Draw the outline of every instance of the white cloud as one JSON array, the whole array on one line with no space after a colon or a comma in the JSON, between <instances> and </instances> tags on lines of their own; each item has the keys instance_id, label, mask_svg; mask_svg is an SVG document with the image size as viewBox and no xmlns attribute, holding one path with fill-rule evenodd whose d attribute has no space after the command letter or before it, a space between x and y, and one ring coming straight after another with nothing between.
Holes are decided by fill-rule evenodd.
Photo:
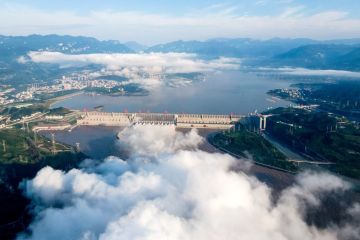
<instances>
[{"instance_id":1,"label":"white cloud","mask_svg":"<svg viewBox=\"0 0 360 240\"><path fill-rule=\"evenodd\" d=\"M221 58L207 61L197 58L195 54L179 53L152 53L130 54L87 54L69 55L58 52L30 52L28 55L33 62L40 63L47 63L58 64L64 67L94 64L99 64L104 66L110 70L122 70L125 68L132 68L142 70L145 72L154 73L179 73L206 72L221 69L234 69L238 68L240 59L228 58Z\"/></svg>"},{"instance_id":2,"label":"white cloud","mask_svg":"<svg viewBox=\"0 0 360 240\"><path fill-rule=\"evenodd\" d=\"M176 132L175 126L169 126L169 127L145 125L145 126L140 125L136 125L126 129L119 133L118 136L120 142L125 148L138 155L140 154L142 155L151 156L158 153L164 154L165 153L170 153L176 151L180 149L196 149L200 143L204 140L198 135L196 130L194 129L187 133Z\"/></svg>"},{"instance_id":3,"label":"white cloud","mask_svg":"<svg viewBox=\"0 0 360 240\"><path fill-rule=\"evenodd\" d=\"M94 10L85 14L80 14L70 11L54 11L50 12L19 5L9 4L0 8L0 30L2 34L9 34L13 35L38 33L43 34L51 33L94 36L103 39L117 39L122 41L135 40L148 44L171 41L181 39L196 39L201 40L219 37L248 37L257 38L288 37L307 37L319 39L338 38L353 38L360 37L360 20L356 18L350 18L346 12L336 11L328 11L304 14L307 9L290 6L278 15L244 15L235 10L237 6L219 5L194 12L189 12L182 15L156 14L137 11L126 11ZM288 5L290 1L277 1ZM265 1L258 1L261 5Z\"/></svg>"},{"instance_id":4,"label":"white cloud","mask_svg":"<svg viewBox=\"0 0 360 240\"><path fill-rule=\"evenodd\" d=\"M298 17L302 16L298 14L302 12L301 11L306 7L302 6L298 6L296 7L291 7L286 9L280 16L280 17L285 18L289 18L298 16Z\"/></svg>"},{"instance_id":5,"label":"white cloud","mask_svg":"<svg viewBox=\"0 0 360 240\"><path fill-rule=\"evenodd\" d=\"M285 67L283 68L259 68L260 70L271 71L279 72L279 73L291 75L297 75L302 76L300 75L309 76L328 76L358 78L360 78L360 72L347 71L343 70L330 70L332 69L326 70L315 70L303 68L295 68Z\"/></svg>"},{"instance_id":6,"label":"white cloud","mask_svg":"<svg viewBox=\"0 0 360 240\"><path fill-rule=\"evenodd\" d=\"M211 60L203 60L199 58L194 54L182 53L150 53L128 54L87 54L69 55L58 52L30 52L28 55L29 60L38 63L45 63L58 64L62 67L83 66L93 64L105 66L101 73L92 73L92 77L100 74L107 75L116 75L125 77L130 80L122 83L136 83L150 90L165 84L176 86L190 83L179 77L173 79L170 77L163 77L167 74L186 73L205 73L224 70L235 70L239 68L240 64L240 59L223 57ZM17 60L21 63L25 63L25 57L21 57Z\"/></svg>"},{"instance_id":7,"label":"white cloud","mask_svg":"<svg viewBox=\"0 0 360 240\"><path fill-rule=\"evenodd\" d=\"M229 170L237 160L228 155L207 153L197 150L182 150L190 146L197 146L199 137L192 134L175 133L175 129L165 126L151 130L147 128L128 129L121 133L125 141L135 145L132 159L125 162L115 157L107 158L99 166L66 172L57 171L48 167L41 170L34 179L26 183L26 194L33 199L36 205L37 216L30 228L32 232L31 236L21 235L18 239L100 239L104 240L115 239L170 239L210 239L223 239L294 240L311 239L315 240L354 239L360 236L357 222L340 227L334 225L328 228L319 229L306 223L303 215L307 205L318 206L321 196L347 190L350 186L338 178L327 174L312 174L308 173L298 176L297 183L280 194L279 200L274 203L270 188L253 177L241 172L234 172ZM55 203L64 207L53 207ZM169 145L163 144L169 140ZM181 142L187 143L183 147ZM148 152L152 157L147 156Z\"/></svg>"}]
</instances>

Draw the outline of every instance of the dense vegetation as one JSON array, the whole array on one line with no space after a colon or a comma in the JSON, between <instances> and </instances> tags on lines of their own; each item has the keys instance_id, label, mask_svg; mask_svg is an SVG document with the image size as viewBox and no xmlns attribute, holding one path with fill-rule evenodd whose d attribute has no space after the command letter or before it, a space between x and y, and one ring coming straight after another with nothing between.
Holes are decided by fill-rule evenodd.
<instances>
[{"instance_id":1,"label":"dense vegetation","mask_svg":"<svg viewBox=\"0 0 360 240\"><path fill-rule=\"evenodd\" d=\"M337 117L324 112L310 111L292 108L279 108L268 112L274 116L268 118L267 127L267 131L273 136L285 144L303 154L303 155L316 160L332 162L336 164L328 166L330 170L343 175L360 179L360 129L358 123L353 123L348 121L342 117Z\"/></svg>"},{"instance_id":2,"label":"dense vegetation","mask_svg":"<svg viewBox=\"0 0 360 240\"><path fill-rule=\"evenodd\" d=\"M86 92L102 94L103 95L117 96L122 95L147 95L148 93L148 91L139 85L137 84L130 83L122 86L118 86L110 88L103 88L93 87L89 87L85 89Z\"/></svg>"},{"instance_id":3,"label":"dense vegetation","mask_svg":"<svg viewBox=\"0 0 360 240\"><path fill-rule=\"evenodd\" d=\"M32 105L24 107L18 107L20 108L14 107L9 107L3 110L0 114L1 115L10 115L11 120L21 119L22 117L29 116L35 113L39 113L37 112L43 113L47 111L48 109L45 105L41 104L35 104L33 105Z\"/></svg>"},{"instance_id":4,"label":"dense vegetation","mask_svg":"<svg viewBox=\"0 0 360 240\"><path fill-rule=\"evenodd\" d=\"M0 117L1 115L5 116L9 116L11 120L19 120L23 118L24 117L28 117L36 113L46 113L52 115L61 115L63 116L70 113L71 112L69 109L62 107L50 109L48 108L47 104L32 104L32 105L21 107L7 107L3 109L0 113ZM33 125L33 122L29 124Z\"/></svg>"},{"instance_id":5,"label":"dense vegetation","mask_svg":"<svg viewBox=\"0 0 360 240\"><path fill-rule=\"evenodd\" d=\"M291 50L287 52L278 55L273 58L271 64L278 66L284 66L301 67L315 69L336 69L356 71L360 70L360 44L312 44L310 45L302 46Z\"/></svg>"},{"instance_id":6,"label":"dense vegetation","mask_svg":"<svg viewBox=\"0 0 360 240\"><path fill-rule=\"evenodd\" d=\"M360 82L356 81L342 81L337 83L309 84L298 84L294 86L303 89L309 89L305 97L313 103L317 103L321 104L323 108L332 108L337 110L350 111L360 111Z\"/></svg>"},{"instance_id":7,"label":"dense vegetation","mask_svg":"<svg viewBox=\"0 0 360 240\"><path fill-rule=\"evenodd\" d=\"M40 135L33 133L29 133L26 131L18 129L0 129L0 163L10 164L11 163L33 163L37 162L47 156L51 155L52 144L49 140L44 138ZM55 146L58 151L71 150L69 147L57 142Z\"/></svg>"},{"instance_id":8,"label":"dense vegetation","mask_svg":"<svg viewBox=\"0 0 360 240\"><path fill-rule=\"evenodd\" d=\"M292 171L296 171L296 166L292 163L288 161L286 157L269 142L257 133L251 132L246 130L243 126L239 131L234 132L220 133L216 134L210 141L216 146L224 149L230 152L245 158L251 157L256 162L272 166L286 170Z\"/></svg>"},{"instance_id":9,"label":"dense vegetation","mask_svg":"<svg viewBox=\"0 0 360 240\"><path fill-rule=\"evenodd\" d=\"M57 154L51 153L52 145L50 141L40 136L36 136L30 133L17 129L4 129L0 131L0 205L2 206L0 209L0 239L11 239L19 231L23 230L29 224L31 217L27 211L27 206L30 201L22 196L22 191L19 187L20 182L25 178L33 178L39 170L45 166L51 166L57 169L67 170L76 167L81 160L85 158L84 154L72 152L70 147L56 143ZM3 139L5 142L5 149L3 145Z\"/></svg>"},{"instance_id":10,"label":"dense vegetation","mask_svg":"<svg viewBox=\"0 0 360 240\"><path fill-rule=\"evenodd\" d=\"M54 108L50 109L49 114L54 115L62 115L62 116L70 113L71 111L69 109L62 107L57 107L59 108Z\"/></svg>"},{"instance_id":11,"label":"dense vegetation","mask_svg":"<svg viewBox=\"0 0 360 240\"><path fill-rule=\"evenodd\" d=\"M340 82L328 83L304 83L296 84L292 85L293 89L297 91L300 94L297 96L292 96L285 92L280 89L277 89L269 91L269 94L274 95L301 104L318 104L322 110L328 111L353 117L360 117L360 82L356 81L338 81Z\"/></svg>"}]
</instances>

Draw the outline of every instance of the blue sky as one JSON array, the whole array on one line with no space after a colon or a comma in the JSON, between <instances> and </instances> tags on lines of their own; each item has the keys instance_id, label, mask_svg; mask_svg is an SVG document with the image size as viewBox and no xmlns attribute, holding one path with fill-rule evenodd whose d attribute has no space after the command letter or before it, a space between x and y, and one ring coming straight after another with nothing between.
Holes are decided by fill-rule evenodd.
<instances>
[{"instance_id":1,"label":"blue sky","mask_svg":"<svg viewBox=\"0 0 360 240\"><path fill-rule=\"evenodd\" d=\"M105 0L58 0L32 0L4 1L0 0L0 34L13 35L23 35L35 33L44 34L52 33L93 36L102 39L116 39L122 41L135 40L147 44L152 44L181 39L187 40L192 39L201 40L219 37L249 37L263 39L275 37L306 37L318 39L351 38L360 37L360 0L255 0L233 1L200 0L194 1L171 1L167 0L153 1L143 0L127 1Z\"/></svg>"},{"instance_id":2,"label":"blue sky","mask_svg":"<svg viewBox=\"0 0 360 240\"><path fill-rule=\"evenodd\" d=\"M358 16L360 12L360 1L356 0L269 0L252 0L232 1L204 0L188 1L160 0L153 1L145 0L86 0L60 0L56 1L52 0L19 0L15 1L0 1L2 4L20 4L49 11L60 10L71 10L81 14L85 14L90 11L97 10L106 10L111 9L117 11L136 11L149 12L161 14L168 14L181 15L185 12L190 12L216 5L231 6L237 7L237 12L240 14L265 15L275 15L281 13L285 8L298 6L300 5L308 7L308 12L316 12L334 10L341 11L345 11L349 13L353 16Z\"/></svg>"}]
</instances>

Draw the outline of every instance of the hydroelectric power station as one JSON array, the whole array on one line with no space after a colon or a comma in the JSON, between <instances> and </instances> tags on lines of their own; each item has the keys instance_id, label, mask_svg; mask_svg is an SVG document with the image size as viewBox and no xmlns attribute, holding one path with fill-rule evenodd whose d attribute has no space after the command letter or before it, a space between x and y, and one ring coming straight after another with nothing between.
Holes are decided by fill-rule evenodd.
<instances>
[{"instance_id":1,"label":"hydroelectric power station","mask_svg":"<svg viewBox=\"0 0 360 240\"><path fill-rule=\"evenodd\" d=\"M182 114L160 113L123 113L107 112L92 111L88 112L80 112L80 116L77 121L77 125L98 126L100 125L105 126L120 126L143 125L173 125L179 128L199 128L222 129L230 129L240 120L246 116L240 115L224 115L202 114Z\"/></svg>"}]
</instances>

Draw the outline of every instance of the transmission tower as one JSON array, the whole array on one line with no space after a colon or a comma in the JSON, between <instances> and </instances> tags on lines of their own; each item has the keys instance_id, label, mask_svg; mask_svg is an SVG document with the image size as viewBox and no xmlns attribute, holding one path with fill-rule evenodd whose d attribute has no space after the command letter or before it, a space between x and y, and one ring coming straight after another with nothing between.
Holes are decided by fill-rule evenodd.
<instances>
[{"instance_id":1,"label":"transmission tower","mask_svg":"<svg viewBox=\"0 0 360 240\"><path fill-rule=\"evenodd\" d=\"M2 139L3 151L6 152L6 142L7 141L3 140Z\"/></svg>"},{"instance_id":2,"label":"transmission tower","mask_svg":"<svg viewBox=\"0 0 360 240\"><path fill-rule=\"evenodd\" d=\"M35 146L37 143L37 135L35 130L34 132L34 140Z\"/></svg>"},{"instance_id":3,"label":"transmission tower","mask_svg":"<svg viewBox=\"0 0 360 240\"><path fill-rule=\"evenodd\" d=\"M51 137L52 147L52 153L55 154L56 153L55 140L55 133L51 133Z\"/></svg>"},{"instance_id":4,"label":"transmission tower","mask_svg":"<svg viewBox=\"0 0 360 240\"><path fill-rule=\"evenodd\" d=\"M78 141L76 144L76 151L79 152L80 152L80 143Z\"/></svg>"}]
</instances>

